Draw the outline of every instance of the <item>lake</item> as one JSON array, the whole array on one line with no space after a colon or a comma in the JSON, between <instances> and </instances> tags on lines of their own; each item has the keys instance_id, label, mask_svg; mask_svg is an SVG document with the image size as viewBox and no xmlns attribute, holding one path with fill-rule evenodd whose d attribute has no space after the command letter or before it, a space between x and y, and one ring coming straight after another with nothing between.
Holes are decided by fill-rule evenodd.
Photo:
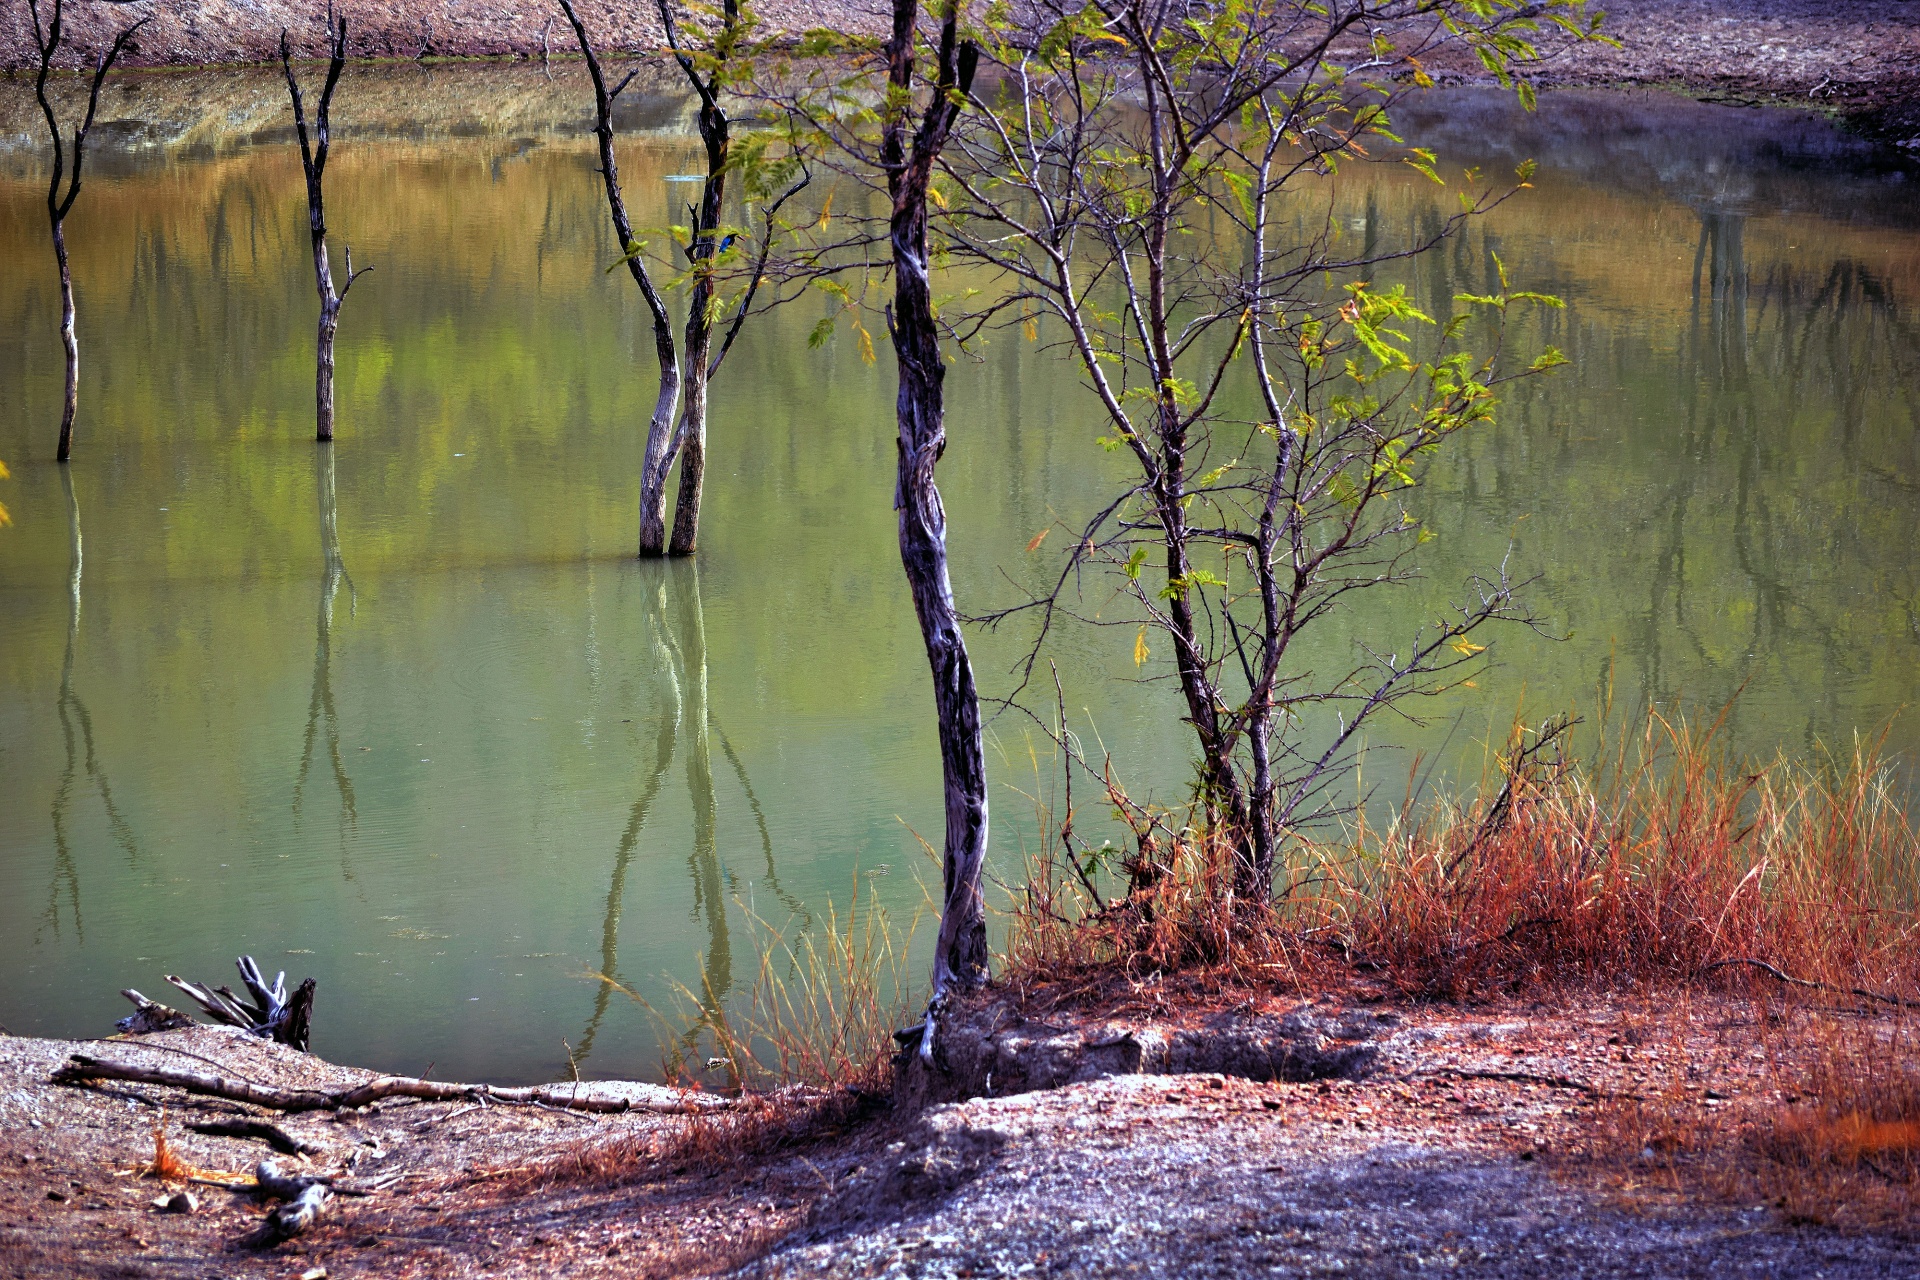
<instances>
[{"instance_id":1,"label":"lake","mask_svg":"<svg viewBox=\"0 0 1920 1280\"><path fill-rule=\"evenodd\" d=\"M714 388L706 505L698 563L637 562L637 468L655 386L650 327L607 227L577 68L355 68L343 83L327 197L334 247L373 267L341 312L337 444L311 443L314 300L300 169L277 76L256 70L116 76L86 188L70 221L82 351L81 413L71 468L51 462L60 398L57 295L28 83L11 80L0 119L0 493L15 522L0 537L0 1019L13 1034L105 1034L129 985L167 1000L164 972L229 983L236 954L319 981L313 1047L338 1062L516 1082L565 1076L569 1048L588 1075L653 1075L662 1057L659 1024L591 976L605 972L665 1008L677 983L727 999L749 981L760 937L880 903L904 930L938 879L914 833L939 843L938 755L927 676L894 545L891 357L869 366L849 332L809 349L827 300L806 298L749 327ZM1367 770L1402 777L1416 758L1467 787L1516 713L1587 712L1610 684L1616 708L1717 709L1737 694L1728 732L1740 752L1809 756L1881 732L1902 768L1920 749L1908 703L1920 658L1920 167L1864 148L1810 114L1706 106L1655 95L1551 94L1527 117L1490 92L1451 91L1406 112L1408 138L1492 174L1537 157L1535 185L1406 276L1424 300L1487 289L1497 254L1517 282L1568 302L1514 326L1517 350L1557 344L1575 363L1526 387L1443 459L1420 499L1436 528L1423 586L1350 615L1302 659L1335 664L1357 640L1403 633L1474 571L1507 556L1554 634L1502 633L1487 675L1369 746ZM1063 534L1027 551L1036 533L1086 514L1122 474L1070 366L1007 338L949 372L951 446L942 465L961 607L984 612L1056 567ZM1153 660L1136 671L1131 629L1068 631L1056 650L1075 727L1110 750L1135 793L1178 800L1191 753ZM699 165L685 106L658 77L622 114L621 165L638 221L667 222ZM1452 200L1402 164L1349 167L1331 194L1342 237L1375 249L1412 241ZM989 726L997 867L1011 875L1034 838L1048 745L1014 715ZM981 635L974 656L987 694L1006 690L1020 635Z\"/></svg>"}]
</instances>

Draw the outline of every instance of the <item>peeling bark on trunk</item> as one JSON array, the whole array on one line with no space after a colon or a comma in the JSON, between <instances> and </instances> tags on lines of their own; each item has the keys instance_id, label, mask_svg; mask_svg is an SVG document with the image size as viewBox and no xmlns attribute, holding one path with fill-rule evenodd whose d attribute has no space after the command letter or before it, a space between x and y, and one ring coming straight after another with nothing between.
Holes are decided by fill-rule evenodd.
<instances>
[{"instance_id":1,"label":"peeling bark on trunk","mask_svg":"<svg viewBox=\"0 0 1920 1280\"><path fill-rule=\"evenodd\" d=\"M57 449L57 461L66 462L70 460L74 425L77 414L79 355L75 325L75 309L69 258L65 241L63 221L57 220L53 223L52 236L59 272L61 305L61 334L65 357L65 380L63 410Z\"/></svg>"},{"instance_id":2,"label":"peeling bark on trunk","mask_svg":"<svg viewBox=\"0 0 1920 1280\"><path fill-rule=\"evenodd\" d=\"M945 448L943 366L930 288L927 236L927 195L934 164L960 110L952 94L966 94L978 54L970 44L957 49L958 3L943 16L934 93L907 149L908 113L899 112L885 124L881 155L892 199L890 230L896 291L888 323L898 363L896 508L902 563L910 586L932 674L942 757L946 822L941 926L935 950L929 1029L950 991L980 985L988 976L988 953L981 882L988 829L988 805L977 691L952 592L947 561L945 514L934 471ZM894 0L892 37L888 49L890 82L903 96L912 90L917 0Z\"/></svg>"},{"instance_id":3,"label":"peeling bark on trunk","mask_svg":"<svg viewBox=\"0 0 1920 1280\"><path fill-rule=\"evenodd\" d=\"M716 68L703 79L696 64L682 49L669 0L657 0L660 17L673 54L700 101L698 128L706 151L707 171L699 207L692 210L692 230L688 254L694 275L685 330L687 362L685 398L676 445L680 452L680 478L669 555L690 555L695 551L703 487L708 404L708 385L714 369L709 360L712 347L714 283L711 265L720 252L719 227L724 200L730 141L730 120L720 100L720 74ZM726 31L730 34L740 21L737 0L727 0L722 11Z\"/></svg>"},{"instance_id":4,"label":"peeling bark on trunk","mask_svg":"<svg viewBox=\"0 0 1920 1280\"><path fill-rule=\"evenodd\" d=\"M321 306L317 329L316 354L316 442L332 442L335 432L334 382L335 366L334 354L340 301L332 287L330 268L318 204L314 209L314 260Z\"/></svg>"},{"instance_id":5,"label":"peeling bark on trunk","mask_svg":"<svg viewBox=\"0 0 1920 1280\"><path fill-rule=\"evenodd\" d=\"M613 145L612 105L634 76L633 71L609 90L598 57L583 23L569 0L560 0L562 9L574 31L593 84L596 104L595 134L606 197L625 265L640 289L651 315L660 374L659 387L647 434L641 479L639 556L656 557L666 553L667 535L664 514L664 492L677 447L674 435L674 411L680 396L681 374L669 314L648 273L624 203Z\"/></svg>"}]
</instances>

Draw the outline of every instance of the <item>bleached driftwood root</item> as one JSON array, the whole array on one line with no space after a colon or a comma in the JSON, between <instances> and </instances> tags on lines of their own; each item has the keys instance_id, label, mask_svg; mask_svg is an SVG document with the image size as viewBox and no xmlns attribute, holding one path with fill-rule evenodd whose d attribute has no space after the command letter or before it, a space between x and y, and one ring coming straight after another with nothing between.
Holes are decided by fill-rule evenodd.
<instances>
[{"instance_id":1,"label":"bleached driftwood root","mask_svg":"<svg viewBox=\"0 0 1920 1280\"><path fill-rule=\"evenodd\" d=\"M251 1005L224 986L213 988L168 974L165 980L195 1000L215 1021L233 1026L306 1052L309 1044L309 1027L316 983L314 979L305 979L289 998L283 970L269 987L253 957L244 954L235 962L252 1001Z\"/></svg>"},{"instance_id":2,"label":"bleached driftwood root","mask_svg":"<svg viewBox=\"0 0 1920 1280\"><path fill-rule=\"evenodd\" d=\"M175 1087L193 1093L291 1113L361 1107L390 1097L442 1102L483 1100L497 1104L542 1106L567 1111L602 1113L648 1112L670 1114L703 1114L733 1106L729 1099L695 1093L680 1093L671 1100L594 1095L581 1086L502 1087L485 1084L430 1081L409 1077L381 1076L349 1089L333 1090L279 1087L209 1072L142 1066L75 1054L51 1076L55 1083L80 1084L107 1079Z\"/></svg>"},{"instance_id":3,"label":"bleached driftwood root","mask_svg":"<svg viewBox=\"0 0 1920 1280\"><path fill-rule=\"evenodd\" d=\"M263 1223L259 1244L274 1244L287 1240L305 1230L323 1215L331 1203L332 1193L325 1180L314 1178L291 1177L283 1173L274 1161L261 1161L256 1169L256 1181L260 1192L285 1202L276 1208Z\"/></svg>"},{"instance_id":4,"label":"bleached driftwood root","mask_svg":"<svg viewBox=\"0 0 1920 1280\"><path fill-rule=\"evenodd\" d=\"M121 994L135 1006L136 1012L115 1022L117 1030L123 1034L140 1035L169 1030L181 1029L194 1025L190 1016L147 997L135 989L122 989Z\"/></svg>"}]
</instances>

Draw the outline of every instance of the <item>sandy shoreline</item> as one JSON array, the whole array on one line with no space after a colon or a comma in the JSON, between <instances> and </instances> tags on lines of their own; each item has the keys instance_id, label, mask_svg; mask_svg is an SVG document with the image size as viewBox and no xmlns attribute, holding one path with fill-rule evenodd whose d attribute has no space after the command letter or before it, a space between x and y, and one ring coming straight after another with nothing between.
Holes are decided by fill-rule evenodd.
<instances>
[{"instance_id":1,"label":"sandy shoreline","mask_svg":"<svg viewBox=\"0 0 1920 1280\"><path fill-rule=\"evenodd\" d=\"M1415 1274L1441 1265L1454 1275L1495 1277L1720 1275L1866 1277L1920 1272L1920 1247L1908 1233L1799 1226L1781 1206L1678 1194L1677 1156L1657 1137L1639 1159L1594 1163L1620 1118L1615 1098L1669 1093L1708 1116L1723 1108L1776 1105L1779 1080L1754 1061L1757 1045L1776 1055L1794 1041L1764 1028L1813 1025L1790 1007L1701 995L1674 1002L1597 997L1472 1007L1399 1005L1359 992L1353 999L1273 997L1256 1017L1315 1019L1367 1053L1364 1073L1291 1083L1218 1075L1113 1075L1034 1093L978 1098L896 1116L876 1100L778 1144L734 1148L703 1120L644 1113L590 1118L533 1108L391 1101L355 1111L279 1116L150 1085L53 1086L48 1076L72 1052L160 1062L188 1052L259 1080L335 1087L366 1075L212 1027L117 1043L0 1038L0 1276L286 1277L324 1265L329 1276L1062 1275ZM210 1187L193 1215L163 1213L151 1202L173 1188L139 1174L161 1124L179 1155L208 1170L241 1173L270 1152L258 1142L195 1133L188 1124L245 1113L271 1119L315 1151L304 1167L391 1178L390 1191L345 1201L312 1232L270 1250L245 1244L265 1207ZM1034 1035L1105 1044L1115 1028L1036 1009ZM1149 1017L1163 1026L1196 1025L1194 1016L1165 1008Z\"/></svg>"}]
</instances>

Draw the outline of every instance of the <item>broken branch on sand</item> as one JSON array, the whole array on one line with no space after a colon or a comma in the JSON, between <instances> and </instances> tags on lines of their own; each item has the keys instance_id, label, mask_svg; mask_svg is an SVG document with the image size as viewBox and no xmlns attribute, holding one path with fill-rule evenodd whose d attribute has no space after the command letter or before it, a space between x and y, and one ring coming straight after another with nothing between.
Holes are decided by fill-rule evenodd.
<instances>
[{"instance_id":1,"label":"broken branch on sand","mask_svg":"<svg viewBox=\"0 0 1920 1280\"><path fill-rule=\"evenodd\" d=\"M174 1087L193 1093L289 1112L360 1108L386 1098L408 1098L435 1102L478 1101L514 1105L539 1105L565 1111L604 1113L647 1112L674 1114L699 1114L729 1108L732 1100L684 1091L672 1100L581 1095L578 1086L501 1087L485 1084L434 1082L408 1077L381 1076L349 1089L289 1088L255 1083L222 1074L141 1066L108 1061L76 1053L51 1076L55 1083L82 1084L109 1079Z\"/></svg>"},{"instance_id":2,"label":"broken branch on sand","mask_svg":"<svg viewBox=\"0 0 1920 1280\"><path fill-rule=\"evenodd\" d=\"M262 1225L259 1242L263 1244L280 1243L300 1233L323 1215L332 1200L332 1191L324 1179L292 1177L283 1174L272 1160L260 1162L256 1169L257 1188L261 1193L286 1202L275 1208Z\"/></svg>"}]
</instances>

